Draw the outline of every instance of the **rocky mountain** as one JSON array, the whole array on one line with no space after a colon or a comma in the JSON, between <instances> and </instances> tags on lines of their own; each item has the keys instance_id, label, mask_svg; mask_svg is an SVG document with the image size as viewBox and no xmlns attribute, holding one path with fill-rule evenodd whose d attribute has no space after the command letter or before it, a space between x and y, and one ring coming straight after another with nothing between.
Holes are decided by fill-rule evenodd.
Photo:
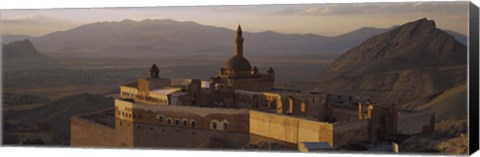
<instances>
[{"instance_id":1,"label":"rocky mountain","mask_svg":"<svg viewBox=\"0 0 480 157\"><path fill-rule=\"evenodd\" d=\"M12 60L28 60L43 59L47 58L46 56L37 51L37 50L34 46L30 40L26 39L23 40L15 41L8 44L2 44L2 50L3 58L7 60L5 61Z\"/></svg>"},{"instance_id":2,"label":"rocky mountain","mask_svg":"<svg viewBox=\"0 0 480 157\"><path fill-rule=\"evenodd\" d=\"M7 35L2 34L1 37L1 43L10 43L16 41L28 39L32 39L36 37L33 36L18 34L14 34L10 35L6 34Z\"/></svg>"},{"instance_id":3,"label":"rocky mountain","mask_svg":"<svg viewBox=\"0 0 480 157\"><path fill-rule=\"evenodd\" d=\"M181 22L170 20L146 20L140 21L124 20L117 22L98 22L84 25L68 30L55 32L32 39L40 51L48 53L52 52L67 53L82 52L95 54L104 53L110 53L118 55L142 55L164 53L204 53L229 54L233 48L234 31L229 29L211 26L202 25L194 22ZM341 53L359 44L364 40L376 34L390 30L391 28L382 29L368 27L370 28L361 28L342 35L331 37L309 34L284 34L271 31L259 32L244 32L245 39L245 51L252 52L256 54L270 54L274 53L279 54L293 53L298 54L316 54L326 56L338 57Z\"/></svg>"},{"instance_id":4,"label":"rocky mountain","mask_svg":"<svg viewBox=\"0 0 480 157\"><path fill-rule=\"evenodd\" d=\"M4 65L5 69L20 68L34 68L53 65L53 60L38 51L29 39L25 39L23 40L15 41L8 44L2 44L2 53Z\"/></svg>"},{"instance_id":5,"label":"rocky mountain","mask_svg":"<svg viewBox=\"0 0 480 157\"><path fill-rule=\"evenodd\" d=\"M378 102L388 102L397 103L405 108L418 109L430 109L435 111L439 115L447 115L441 112L452 112L448 109L459 109L464 108L467 104L460 102L447 105L433 105L434 102L427 104L433 100L439 100L445 99L452 100L451 96L457 98L462 94L467 94L457 90L466 83L466 62L467 50L465 45L455 40L453 36L444 31L437 28L434 21L430 20L424 18L416 21L410 22L395 28L389 31L372 37L366 40L359 45L349 50L330 65L321 73L319 82L316 86L317 90L335 93L348 94L362 96L369 96ZM461 112L455 112L455 115L465 115L466 111L462 110ZM438 119L447 118L451 117L438 117Z\"/></svg>"}]
</instances>

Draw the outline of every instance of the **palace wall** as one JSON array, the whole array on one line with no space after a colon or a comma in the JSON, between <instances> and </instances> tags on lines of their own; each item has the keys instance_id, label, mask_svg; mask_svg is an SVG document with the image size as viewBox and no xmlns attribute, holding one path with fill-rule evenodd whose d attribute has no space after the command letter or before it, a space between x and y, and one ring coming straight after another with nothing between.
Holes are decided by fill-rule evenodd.
<instances>
[{"instance_id":1,"label":"palace wall","mask_svg":"<svg viewBox=\"0 0 480 157\"><path fill-rule=\"evenodd\" d=\"M130 136L132 145L136 147L158 147L181 148L240 148L248 143L249 139L249 130L248 125L249 121L248 114L248 110L244 109L203 108L197 107L152 105L138 104L117 99L115 103L116 105L115 111L116 115L116 128L119 140L123 140L125 145L129 145Z\"/></svg>"},{"instance_id":2,"label":"palace wall","mask_svg":"<svg viewBox=\"0 0 480 157\"><path fill-rule=\"evenodd\" d=\"M342 122L354 120L358 120L359 119L358 112L357 108L354 108L354 109L342 106L335 106L333 109L333 115L335 118L337 122Z\"/></svg>"},{"instance_id":3,"label":"palace wall","mask_svg":"<svg viewBox=\"0 0 480 157\"><path fill-rule=\"evenodd\" d=\"M233 88L236 89L248 90L257 91L265 91L269 90L274 87L274 81L269 78L271 77L266 76L262 76L258 78L234 79L231 79L230 82L231 83Z\"/></svg>"},{"instance_id":4,"label":"palace wall","mask_svg":"<svg viewBox=\"0 0 480 157\"><path fill-rule=\"evenodd\" d=\"M334 144L336 146L340 146L345 144L359 142L368 140L368 120L354 120L356 121L338 122L333 124Z\"/></svg>"},{"instance_id":5,"label":"palace wall","mask_svg":"<svg viewBox=\"0 0 480 157\"><path fill-rule=\"evenodd\" d=\"M115 128L104 125L75 116L71 118L71 137L70 142L72 146L93 147L116 147L116 135Z\"/></svg>"},{"instance_id":6,"label":"palace wall","mask_svg":"<svg viewBox=\"0 0 480 157\"><path fill-rule=\"evenodd\" d=\"M134 143L135 147L141 147L145 148L152 147L159 148L157 147L172 148L209 148L236 149L240 148L245 145L249 143L249 134L245 132L240 132L208 129L192 128L176 126L155 125L136 123L134 125Z\"/></svg>"},{"instance_id":7,"label":"palace wall","mask_svg":"<svg viewBox=\"0 0 480 157\"><path fill-rule=\"evenodd\" d=\"M432 112L417 112L413 113L410 113L398 116L397 127L397 133L400 134L409 134L409 135L422 133L425 132L433 131L434 127L434 113Z\"/></svg>"},{"instance_id":8,"label":"palace wall","mask_svg":"<svg viewBox=\"0 0 480 157\"><path fill-rule=\"evenodd\" d=\"M256 111L251 110L250 113L250 134L274 139L279 141L297 145L300 142L326 142L333 145L333 126L332 124L308 120L297 118L281 115Z\"/></svg>"}]
</instances>

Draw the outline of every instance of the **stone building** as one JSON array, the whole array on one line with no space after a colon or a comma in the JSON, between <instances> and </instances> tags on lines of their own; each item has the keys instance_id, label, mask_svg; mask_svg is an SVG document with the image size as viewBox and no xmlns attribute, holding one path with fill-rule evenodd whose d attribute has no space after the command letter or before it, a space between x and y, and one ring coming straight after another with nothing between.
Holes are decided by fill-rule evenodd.
<instances>
[{"instance_id":1,"label":"stone building","mask_svg":"<svg viewBox=\"0 0 480 157\"><path fill-rule=\"evenodd\" d=\"M256 67L251 67L250 63L243 55L243 37L241 27L238 26L235 39L235 55L226 61L218 76L211 77L209 81L196 79L190 80L170 79L160 77L160 70L154 63L148 72L148 77L120 86L120 93L115 101L115 105L113 109L72 117L71 122L71 146L147 147L192 148L231 148L238 149L246 145L269 141L283 144L292 147L313 142L327 143L334 148L347 144L365 141L372 142L383 141L396 134L416 134L433 131L434 117L433 112L419 112L405 111L397 109L395 104L386 104L376 103L370 98L366 97L342 95L312 91L302 91L287 89L275 88L275 71L270 67L266 74L260 73ZM411 119L415 119L415 123L410 123Z\"/></svg>"},{"instance_id":2,"label":"stone building","mask_svg":"<svg viewBox=\"0 0 480 157\"><path fill-rule=\"evenodd\" d=\"M221 86L221 88L230 88L247 90L256 91L263 91L272 89L274 86L275 76L274 71L272 67L270 67L266 74L262 74L255 65L252 69L250 62L244 57L243 46L244 38L243 38L241 26L239 25L237 29L235 40L235 55L226 61L224 67L220 68L219 76L211 78L212 83L216 86Z\"/></svg>"}]
</instances>

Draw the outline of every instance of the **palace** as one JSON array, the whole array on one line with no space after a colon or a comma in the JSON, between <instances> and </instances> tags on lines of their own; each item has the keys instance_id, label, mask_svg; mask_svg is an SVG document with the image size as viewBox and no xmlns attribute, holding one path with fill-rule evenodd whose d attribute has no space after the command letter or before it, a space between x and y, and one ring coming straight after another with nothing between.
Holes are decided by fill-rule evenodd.
<instances>
[{"instance_id":1,"label":"palace","mask_svg":"<svg viewBox=\"0 0 480 157\"><path fill-rule=\"evenodd\" d=\"M333 149L352 143L385 141L396 135L410 135L433 131L434 125L434 114L430 112L416 112L397 109L395 104L386 104L378 103L367 97L342 95L310 91L303 91L275 88L275 71L271 66L265 73L261 73L257 67L251 65L248 59L244 57L242 28L238 26L235 39L235 53L220 69L218 76L210 77L210 80L200 80L196 79L188 80L162 78L160 71L156 64L152 65L146 78L120 86L120 94L116 98L114 108L87 114L71 117L71 146L83 146L173 148L211 148L240 149L263 142L280 144L295 149L316 143L323 143Z\"/></svg>"}]
</instances>

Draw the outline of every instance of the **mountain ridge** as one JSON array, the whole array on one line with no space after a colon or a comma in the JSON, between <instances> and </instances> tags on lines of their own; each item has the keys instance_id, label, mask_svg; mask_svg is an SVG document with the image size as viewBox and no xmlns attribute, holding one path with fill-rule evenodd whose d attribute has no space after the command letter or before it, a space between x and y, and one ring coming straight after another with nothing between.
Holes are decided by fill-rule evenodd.
<instances>
[{"instance_id":1,"label":"mountain ridge","mask_svg":"<svg viewBox=\"0 0 480 157\"><path fill-rule=\"evenodd\" d=\"M107 52L131 54L138 47L143 48L140 50L150 53L195 53L199 52L220 53L229 53L233 48L233 35L234 31L226 28L204 25L189 21L184 21L180 22L168 19L166 20L154 20L148 19L140 21L126 20L111 22L97 22L83 25L64 31L53 32L36 38L32 38L32 42L36 44L39 50L46 53L55 52L67 53L70 52L87 52L98 53ZM272 31L254 32L245 32L246 42L245 51L271 54L275 53L280 54L296 53L301 54L318 54L326 56L337 56L341 53L359 44L365 39L376 34L391 29L373 28L366 27L354 30L338 36L331 37L313 34L309 33L305 34L285 34ZM366 31L371 33L363 33L360 31Z\"/></svg>"}]
</instances>

